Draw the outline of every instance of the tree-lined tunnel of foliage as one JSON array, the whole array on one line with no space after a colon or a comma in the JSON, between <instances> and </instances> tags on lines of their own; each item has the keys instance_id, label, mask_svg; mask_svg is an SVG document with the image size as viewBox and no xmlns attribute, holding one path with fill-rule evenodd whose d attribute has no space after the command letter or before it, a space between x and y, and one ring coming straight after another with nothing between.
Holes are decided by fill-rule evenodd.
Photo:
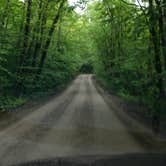
<instances>
[{"instance_id":1,"label":"tree-lined tunnel of foliage","mask_svg":"<svg viewBox=\"0 0 166 166\"><path fill-rule=\"evenodd\" d=\"M74 78L80 72L88 73L92 70L98 79L106 86L114 91L121 96L136 100L147 105L153 110L151 114L155 119L159 120L160 111L165 109L165 105L166 69L166 0L80 0L72 5L66 0L1 0L0 3L0 107L2 110L19 105L27 100L31 96L49 91L65 84Z\"/></svg>"}]
</instances>

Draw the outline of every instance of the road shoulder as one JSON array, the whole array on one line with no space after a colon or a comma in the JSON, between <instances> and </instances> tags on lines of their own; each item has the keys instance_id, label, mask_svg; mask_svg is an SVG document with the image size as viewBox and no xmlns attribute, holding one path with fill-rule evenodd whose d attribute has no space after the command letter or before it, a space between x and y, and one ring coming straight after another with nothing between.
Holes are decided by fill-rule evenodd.
<instances>
[{"instance_id":1,"label":"road shoulder","mask_svg":"<svg viewBox=\"0 0 166 166\"><path fill-rule=\"evenodd\" d=\"M57 90L53 90L53 92L47 94L42 96L33 98L27 102L23 105L13 109L8 110L10 111L0 112L0 131L4 130L13 124L19 121L25 117L29 115L39 108L41 107L53 99L59 96L72 84L73 80L67 84L59 89Z\"/></svg>"},{"instance_id":2,"label":"road shoulder","mask_svg":"<svg viewBox=\"0 0 166 166\"><path fill-rule=\"evenodd\" d=\"M142 143L148 150L152 150L153 152L153 149L160 151L166 151L166 139L164 139L159 136L154 135L150 127L144 124L140 121L139 122L139 118L135 118L129 113L125 104L127 104L123 99L117 96L112 94L105 89L94 77L93 80L95 86L98 92L101 94L105 101L109 106L116 114L118 117L124 124L127 128L129 133L136 139Z\"/></svg>"}]
</instances>

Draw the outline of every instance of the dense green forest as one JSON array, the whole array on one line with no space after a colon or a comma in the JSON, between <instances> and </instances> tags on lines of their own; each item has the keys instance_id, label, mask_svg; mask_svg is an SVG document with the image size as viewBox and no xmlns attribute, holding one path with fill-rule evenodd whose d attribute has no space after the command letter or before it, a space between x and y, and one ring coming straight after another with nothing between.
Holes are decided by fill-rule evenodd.
<instances>
[{"instance_id":1,"label":"dense green forest","mask_svg":"<svg viewBox=\"0 0 166 166\"><path fill-rule=\"evenodd\" d=\"M124 97L144 104L151 108L153 117L158 119L161 111L165 109L166 69L166 0L80 0L72 5L66 0L1 0L0 3L0 107L2 111L8 108L15 107L26 102L31 96L40 95L56 89L66 84L81 72L89 73L93 71L97 78L105 86L117 94Z\"/></svg>"}]
</instances>

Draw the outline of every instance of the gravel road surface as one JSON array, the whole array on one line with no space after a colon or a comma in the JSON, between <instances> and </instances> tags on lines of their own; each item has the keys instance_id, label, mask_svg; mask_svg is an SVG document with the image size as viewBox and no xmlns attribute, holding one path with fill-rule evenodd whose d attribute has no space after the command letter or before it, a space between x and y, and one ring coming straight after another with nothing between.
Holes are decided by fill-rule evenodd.
<instances>
[{"instance_id":1,"label":"gravel road surface","mask_svg":"<svg viewBox=\"0 0 166 166\"><path fill-rule=\"evenodd\" d=\"M129 133L127 128L116 115L115 111L111 109L97 90L93 82L92 75L79 75L73 82L63 93L52 99L48 102L24 118L4 130L0 132L0 165L5 166L38 159L45 159L53 157L87 155L110 155L132 153L141 153L146 151L144 147Z\"/></svg>"}]
</instances>

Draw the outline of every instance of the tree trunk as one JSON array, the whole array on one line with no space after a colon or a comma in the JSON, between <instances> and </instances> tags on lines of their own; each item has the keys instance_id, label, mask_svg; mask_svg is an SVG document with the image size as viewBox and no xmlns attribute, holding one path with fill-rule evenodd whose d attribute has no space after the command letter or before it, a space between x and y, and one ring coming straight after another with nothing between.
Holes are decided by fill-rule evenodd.
<instances>
[{"instance_id":1,"label":"tree trunk","mask_svg":"<svg viewBox=\"0 0 166 166\"><path fill-rule=\"evenodd\" d=\"M155 79L156 87L157 87L159 91L158 94L155 95L155 99L154 108L156 108L153 114L152 121L152 125L153 131L157 134L159 133L160 115L160 102L163 92L163 81L161 76L162 72L161 56L160 45L160 40L158 34L158 22L157 17L155 13L155 8L153 4L154 4L153 0L149 0L149 14L150 28L150 32L153 45L155 58L154 60L155 65L155 69L157 74L156 81Z\"/></svg>"},{"instance_id":2,"label":"tree trunk","mask_svg":"<svg viewBox=\"0 0 166 166\"><path fill-rule=\"evenodd\" d=\"M23 71L22 67L24 66L25 60L26 55L28 46L28 42L30 30L30 24L31 16L32 0L27 0L26 18L24 29L24 35L23 44L23 48L21 52L20 60L19 64L20 62L19 70L18 68L17 75L22 77L20 78L22 79L18 79L16 82L15 88L15 92L16 96L18 96L22 93L23 89L23 84L24 78L20 75L22 75Z\"/></svg>"},{"instance_id":3,"label":"tree trunk","mask_svg":"<svg viewBox=\"0 0 166 166\"><path fill-rule=\"evenodd\" d=\"M163 19L166 19L164 15L164 12L166 12L165 9L166 11L166 7L161 6L164 5L164 1L165 1L166 4L166 0L161 1L155 0L157 5L158 10L158 14L159 16L158 15L159 26L160 42L161 42L162 52L165 65L164 63L165 70L166 68L166 38L165 34L166 35L165 33L166 29L163 28L166 28L164 20L165 22L166 20Z\"/></svg>"},{"instance_id":4,"label":"tree trunk","mask_svg":"<svg viewBox=\"0 0 166 166\"><path fill-rule=\"evenodd\" d=\"M5 27L3 28L7 29L7 19L9 18L7 18L9 6L10 1L8 0L6 0L6 4L2 18L2 23L1 21L2 27Z\"/></svg>"},{"instance_id":5,"label":"tree trunk","mask_svg":"<svg viewBox=\"0 0 166 166\"><path fill-rule=\"evenodd\" d=\"M43 48L43 49L40 61L38 68L37 75L38 75L37 77L41 74L44 64L47 54L47 53L51 40L55 27L55 26L59 20L61 10L62 10L65 0L62 0L58 9L58 11L55 16L51 27L50 28L47 39L46 38L46 42Z\"/></svg>"},{"instance_id":6,"label":"tree trunk","mask_svg":"<svg viewBox=\"0 0 166 166\"><path fill-rule=\"evenodd\" d=\"M58 32L57 41L57 51L60 52L62 51L61 46L61 19L59 22Z\"/></svg>"},{"instance_id":7,"label":"tree trunk","mask_svg":"<svg viewBox=\"0 0 166 166\"><path fill-rule=\"evenodd\" d=\"M163 6L164 4L163 9L163 31L164 29L163 33L162 40L163 54L164 58L164 62L165 72L166 70L166 0L163 0Z\"/></svg>"},{"instance_id":8,"label":"tree trunk","mask_svg":"<svg viewBox=\"0 0 166 166\"><path fill-rule=\"evenodd\" d=\"M32 59L32 67L35 67L36 66L36 62L39 51L41 49L43 38L43 34L47 18L46 13L47 7L48 9L49 0L47 0L46 4L44 4L43 11L43 13L40 13L39 16L39 21L40 27L38 29L38 36L37 36L35 45Z\"/></svg>"},{"instance_id":9,"label":"tree trunk","mask_svg":"<svg viewBox=\"0 0 166 166\"><path fill-rule=\"evenodd\" d=\"M20 66L21 68L23 64L27 53L28 46L28 42L30 30L30 25L31 15L32 1L33 0L27 0L27 7L26 20L24 30L24 34L23 49L21 55L20 62Z\"/></svg>"},{"instance_id":10,"label":"tree trunk","mask_svg":"<svg viewBox=\"0 0 166 166\"><path fill-rule=\"evenodd\" d=\"M150 31L153 45L154 49L155 59L155 69L158 76L158 79L156 80L158 89L159 89L159 96L162 96L163 92L163 81L161 76L162 72L162 67L161 58L160 39L158 33L158 29L157 31L158 24L156 20L155 11L155 9L153 5L153 0L149 0L149 12L150 20L149 18L150 24Z\"/></svg>"}]
</instances>

